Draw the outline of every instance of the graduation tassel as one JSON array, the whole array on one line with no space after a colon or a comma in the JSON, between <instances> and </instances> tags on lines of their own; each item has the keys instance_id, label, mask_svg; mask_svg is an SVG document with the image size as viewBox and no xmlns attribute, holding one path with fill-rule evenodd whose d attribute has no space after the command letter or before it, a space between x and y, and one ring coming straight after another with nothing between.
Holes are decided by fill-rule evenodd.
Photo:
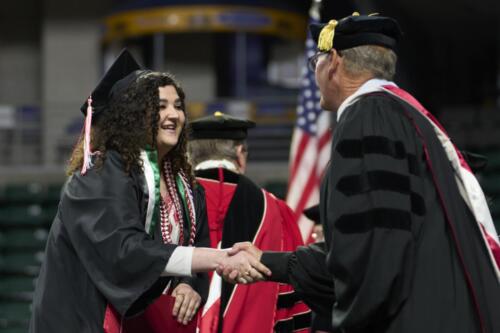
<instances>
[{"instance_id":1,"label":"graduation tassel","mask_svg":"<svg viewBox=\"0 0 500 333\"><path fill-rule=\"evenodd\" d=\"M321 31L319 36L318 39L318 50L323 52L327 52L331 50L333 46L333 42L335 31L335 29L338 23L338 21L334 20L330 20L327 25L325 25Z\"/></svg>"},{"instance_id":2,"label":"graduation tassel","mask_svg":"<svg viewBox=\"0 0 500 333\"><path fill-rule=\"evenodd\" d=\"M82 167L81 172L82 175L85 175L88 169L92 168L92 160L91 158L93 154L91 151L90 143L92 118L93 111L92 108L92 98L93 97L89 96L87 103L88 104L87 109L84 128L84 158Z\"/></svg>"}]
</instances>

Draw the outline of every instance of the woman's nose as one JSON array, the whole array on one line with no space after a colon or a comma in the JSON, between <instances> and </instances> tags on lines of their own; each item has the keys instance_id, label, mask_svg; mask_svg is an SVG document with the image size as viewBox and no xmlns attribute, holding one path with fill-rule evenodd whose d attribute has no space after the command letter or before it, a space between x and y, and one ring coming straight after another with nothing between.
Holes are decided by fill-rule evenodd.
<instances>
[{"instance_id":1,"label":"woman's nose","mask_svg":"<svg viewBox=\"0 0 500 333\"><path fill-rule=\"evenodd\" d=\"M169 107L167 110L167 118L170 119L177 119L179 116L177 110L173 107Z\"/></svg>"}]
</instances>

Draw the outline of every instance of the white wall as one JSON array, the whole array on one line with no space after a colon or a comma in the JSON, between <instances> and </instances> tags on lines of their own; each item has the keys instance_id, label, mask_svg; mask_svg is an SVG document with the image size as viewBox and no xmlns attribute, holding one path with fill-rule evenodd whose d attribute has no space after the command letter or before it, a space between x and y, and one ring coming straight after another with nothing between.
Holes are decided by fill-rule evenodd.
<instances>
[{"instance_id":1,"label":"white wall","mask_svg":"<svg viewBox=\"0 0 500 333\"><path fill-rule=\"evenodd\" d=\"M173 73L182 85L187 95L187 101L203 102L212 101L216 95L216 86L213 45L213 41L210 34L180 34L176 35L165 35L165 61L164 70ZM191 43L186 43L187 39Z\"/></svg>"},{"instance_id":2,"label":"white wall","mask_svg":"<svg viewBox=\"0 0 500 333\"><path fill-rule=\"evenodd\" d=\"M40 101L40 91L39 87L40 75L40 52L38 46L34 43L28 42L18 43L0 44L0 104L23 105L39 105Z\"/></svg>"},{"instance_id":3,"label":"white wall","mask_svg":"<svg viewBox=\"0 0 500 333\"><path fill-rule=\"evenodd\" d=\"M96 84L99 78L100 53L99 48L99 22L95 20L66 21L57 19L53 20L44 21L41 44L42 54L42 107L44 111L43 125L44 141L44 161L46 165L59 165L67 159L68 150L74 145L75 135L68 135L68 125L80 117L83 125L83 117L79 109Z\"/></svg>"},{"instance_id":4,"label":"white wall","mask_svg":"<svg viewBox=\"0 0 500 333\"><path fill-rule=\"evenodd\" d=\"M35 0L25 0L23 1L2 1L0 8L0 104L23 105L38 105L41 97L39 86L40 74L40 67L39 32L41 19L39 13L39 3Z\"/></svg>"},{"instance_id":5,"label":"white wall","mask_svg":"<svg viewBox=\"0 0 500 333\"><path fill-rule=\"evenodd\" d=\"M100 68L101 64L100 57L101 20L111 7L111 0L91 0L87 1L67 0L44 0L43 5L43 16L40 41L42 74L40 82L41 88L41 103L43 110L43 138L44 166L49 167L62 167L69 157L69 153L75 142L78 133L68 134L68 128L69 124L83 124L83 117L79 109L96 84L101 74Z\"/></svg>"}]
</instances>

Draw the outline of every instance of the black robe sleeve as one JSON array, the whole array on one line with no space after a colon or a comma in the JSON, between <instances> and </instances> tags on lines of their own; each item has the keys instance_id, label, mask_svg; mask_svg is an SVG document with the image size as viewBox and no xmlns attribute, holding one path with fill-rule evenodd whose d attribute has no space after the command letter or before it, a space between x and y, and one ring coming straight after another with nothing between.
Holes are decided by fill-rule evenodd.
<instances>
[{"instance_id":1,"label":"black robe sleeve","mask_svg":"<svg viewBox=\"0 0 500 333\"><path fill-rule=\"evenodd\" d=\"M416 131L400 107L388 97L373 95L363 98L347 109L340 120L333 140L331 166L329 170L326 197L322 198L321 209L325 210L327 241L330 245L326 263L334 278L336 301L333 313L333 324L335 329L340 328L350 331L369 330L371 325L387 322L390 317L396 314L408 296L412 278L412 269L415 259L415 240L419 227L419 217L425 213L423 186L416 161L422 158L422 148L419 144Z\"/></svg>"},{"instance_id":2,"label":"black robe sleeve","mask_svg":"<svg viewBox=\"0 0 500 333\"><path fill-rule=\"evenodd\" d=\"M66 187L60 206L60 215L76 253L90 279L108 302L122 315L131 315L152 302L159 294L150 290L155 289L161 293L161 288L153 288L159 278L176 246L164 244L148 235L144 228L144 216L141 212L142 200L147 200L142 194L141 184L138 173L130 175L126 174L120 157L117 153L109 151L102 167L89 169L86 175L75 174ZM141 296L149 299L137 302ZM141 308L135 305L141 303ZM133 311L129 311L133 305Z\"/></svg>"},{"instance_id":3,"label":"black robe sleeve","mask_svg":"<svg viewBox=\"0 0 500 333\"><path fill-rule=\"evenodd\" d=\"M194 245L196 247L210 247L210 240L209 236L207 215L206 208L205 194L202 186L197 184L194 189L194 196L196 217L197 223L195 240ZM191 286L202 298L202 303L204 303L208 297L209 281L208 273L197 273L190 277L179 278L179 283L185 283Z\"/></svg>"},{"instance_id":4,"label":"black robe sleeve","mask_svg":"<svg viewBox=\"0 0 500 333\"><path fill-rule=\"evenodd\" d=\"M324 243L310 244L312 245L298 247L296 251L292 252L264 252L261 259L262 263L268 267L272 272L270 280L278 282L287 283L291 284L299 297L302 300L315 312L326 316L330 316L335 298L334 293L333 278L327 270L325 264L326 260L325 247Z\"/></svg>"}]
</instances>

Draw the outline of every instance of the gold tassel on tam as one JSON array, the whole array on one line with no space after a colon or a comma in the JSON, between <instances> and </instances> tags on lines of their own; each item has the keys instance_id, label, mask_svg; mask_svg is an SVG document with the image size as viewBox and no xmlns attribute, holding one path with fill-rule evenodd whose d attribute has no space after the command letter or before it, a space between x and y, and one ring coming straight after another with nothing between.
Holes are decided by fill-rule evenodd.
<instances>
[{"instance_id":1,"label":"gold tassel on tam","mask_svg":"<svg viewBox=\"0 0 500 333\"><path fill-rule=\"evenodd\" d=\"M327 52L331 50L333 46L333 41L336 25L337 27L338 21L334 20L330 20L327 25L324 26L320 33L318 40L318 50L323 52Z\"/></svg>"}]
</instances>

